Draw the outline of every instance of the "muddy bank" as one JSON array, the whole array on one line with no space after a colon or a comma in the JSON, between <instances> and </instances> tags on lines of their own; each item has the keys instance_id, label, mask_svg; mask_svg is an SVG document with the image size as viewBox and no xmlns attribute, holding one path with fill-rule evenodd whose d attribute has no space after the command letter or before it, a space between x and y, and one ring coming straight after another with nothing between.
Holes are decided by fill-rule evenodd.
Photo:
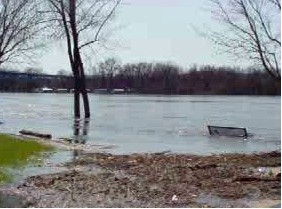
<instances>
[{"instance_id":1,"label":"muddy bank","mask_svg":"<svg viewBox=\"0 0 282 209\"><path fill-rule=\"evenodd\" d=\"M116 155L101 153L84 153L80 152L74 161L66 165L67 171L54 174L30 177L16 187L8 187L0 189L2 194L15 194L23 207L149 207L256 207L263 206L262 203L269 202L263 207L268 207L280 203L281 195L281 156L280 152L247 155L243 154L231 154L207 156L184 155L167 153L120 155Z\"/></svg>"}]
</instances>

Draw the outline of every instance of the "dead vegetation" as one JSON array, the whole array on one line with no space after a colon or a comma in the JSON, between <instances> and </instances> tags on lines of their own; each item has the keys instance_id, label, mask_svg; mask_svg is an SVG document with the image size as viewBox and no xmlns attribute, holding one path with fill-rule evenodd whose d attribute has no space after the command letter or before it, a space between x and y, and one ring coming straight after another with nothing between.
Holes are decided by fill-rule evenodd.
<instances>
[{"instance_id":1,"label":"dead vegetation","mask_svg":"<svg viewBox=\"0 0 282 209\"><path fill-rule=\"evenodd\" d=\"M249 207L248 203L252 201L269 200L281 200L281 181L280 176L281 154L277 152L247 155L241 154L233 154L206 156L183 155L166 153L121 155L115 155L98 153L94 154L84 154L72 163L68 164L70 171L53 175L31 177L17 189L28 191L29 195L37 196L40 192L40 197L33 198L29 205L40 207L158 207ZM46 195L46 191L53 195Z\"/></svg>"}]
</instances>

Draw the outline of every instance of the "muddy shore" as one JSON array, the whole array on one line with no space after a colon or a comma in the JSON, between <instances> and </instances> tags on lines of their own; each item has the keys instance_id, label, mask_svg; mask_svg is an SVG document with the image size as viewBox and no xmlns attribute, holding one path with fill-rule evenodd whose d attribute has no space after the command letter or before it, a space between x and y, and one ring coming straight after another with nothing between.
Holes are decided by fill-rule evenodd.
<instances>
[{"instance_id":1,"label":"muddy shore","mask_svg":"<svg viewBox=\"0 0 282 209\"><path fill-rule=\"evenodd\" d=\"M54 174L36 176L30 177L18 185L0 188L0 195L16 197L18 205L22 207L269 207L281 203L281 153L277 152L254 154L230 154L206 156L202 156L167 153L116 155L105 153L92 153L79 151L77 156L73 161L64 165L68 170Z\"/></svg>"}]
</instances>

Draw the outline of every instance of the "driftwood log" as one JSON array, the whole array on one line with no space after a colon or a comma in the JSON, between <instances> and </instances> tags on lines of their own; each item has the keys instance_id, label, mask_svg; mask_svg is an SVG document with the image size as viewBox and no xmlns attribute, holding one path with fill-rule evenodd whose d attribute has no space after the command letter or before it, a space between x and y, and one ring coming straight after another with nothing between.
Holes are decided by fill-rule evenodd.
<instances>
[{"instance_id":1,"label":"driftwood log","mask_svg":"<svg viewBox=\"0 0 282 209\"><path fill-rule=\"evenodd\" d=\"M18 132L21 133L19 134L25 135L37 137L41 138L50 139L52 138L52 135L50 134L44 134L36 132L26 130L22 130Z\"/></svg>"}]
</instances>

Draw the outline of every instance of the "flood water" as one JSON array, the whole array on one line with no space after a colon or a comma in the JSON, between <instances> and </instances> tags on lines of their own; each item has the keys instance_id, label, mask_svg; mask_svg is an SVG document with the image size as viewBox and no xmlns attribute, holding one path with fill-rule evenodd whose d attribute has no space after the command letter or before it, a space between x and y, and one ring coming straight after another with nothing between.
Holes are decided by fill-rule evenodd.
<instances>
[{"instance_id":1,"label":"flood water","mask_svg":"<svg viewBox=\"0 0 282 209\"><path fill-rule=\"evenodd\" d=\"M91 120L87 125L88 129L86 143L101 145L113 145L113 149L107 151L116 153L156 152L169 151L181 153L204 154L231 152L243 153L272 151L280 149L281 139L281 127L280 120L281 102L280 97L216 96L160 96L152 95L148 96L132 95L100 95L90 94ZM4 122L0 127L0 132L16 133L20 130L24 129L46 133L50 133L56 137L73 137L74 132L73 115L73 96L69 94L34 94L0 93L0 122ZM248 138L209 137L207 125L245 127L253 136Z\"/></svg>"}]
</instances>

